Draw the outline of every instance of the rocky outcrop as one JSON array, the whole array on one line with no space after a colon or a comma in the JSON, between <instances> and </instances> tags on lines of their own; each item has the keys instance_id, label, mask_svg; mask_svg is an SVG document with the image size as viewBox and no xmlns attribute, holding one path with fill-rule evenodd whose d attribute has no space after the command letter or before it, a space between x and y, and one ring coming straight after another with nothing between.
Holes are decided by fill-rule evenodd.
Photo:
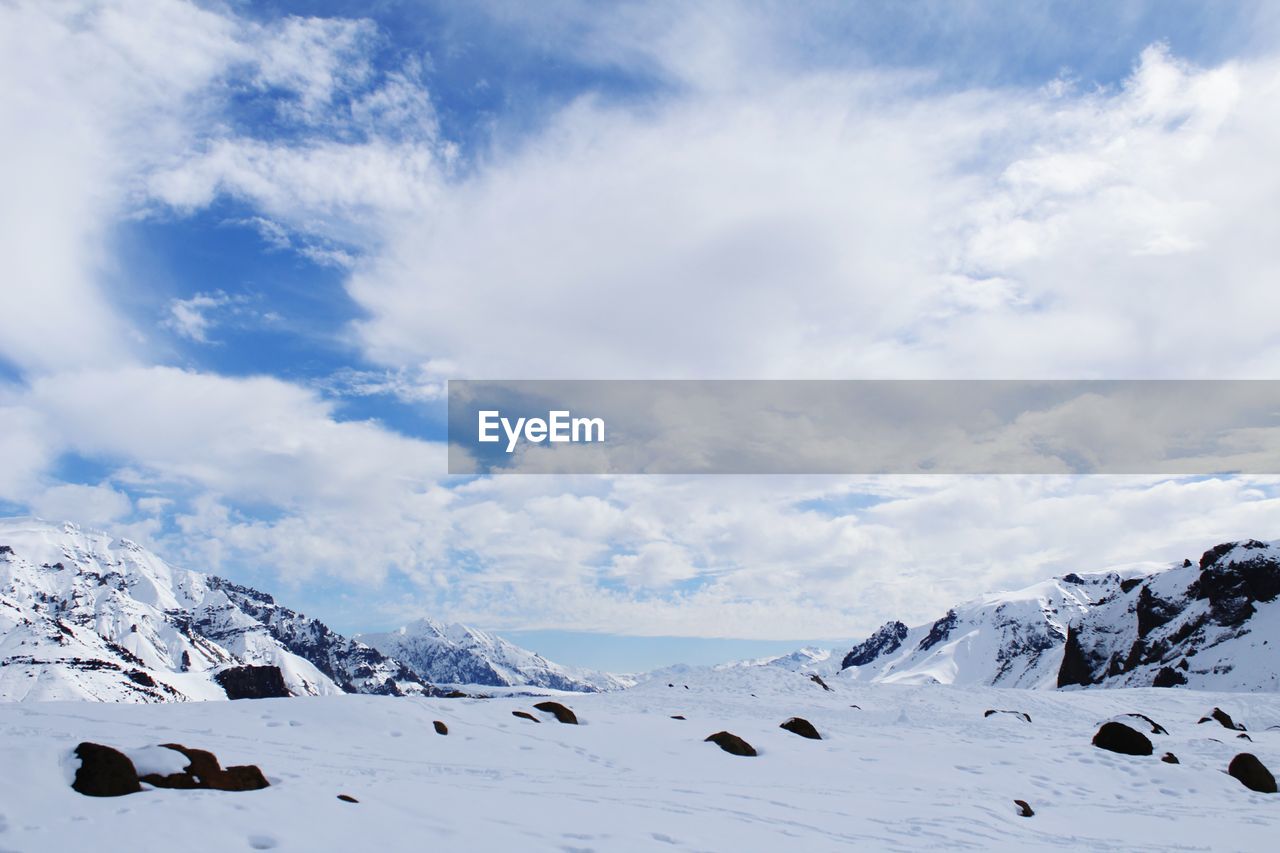
<instances>
[{"instance_id":1,"label":"rocky outcrop","mask_svg":"<svg viewBox=\"0 0 1280 853\"><path fill-rule=\"evenodd\" d=\"M213 678L225 691L230 700L246 699L283 698L292 695L286 687L281 670L276 666L259 666L248 665L228 668L217 673Z\"/></svg>"},{"instance_id":2,"label":"rocky outcrop","mask_svg":"<svg viewBox=\"0 0 1280 853\"><path fill-rule=\"evenodd\" d=\"M900 621L892 621L885 624L864 641L854 646L844 657L841 664L842 669L870 664L877 659L897 651L908 634L908 627Z\"/></svg>"}]
</instances>

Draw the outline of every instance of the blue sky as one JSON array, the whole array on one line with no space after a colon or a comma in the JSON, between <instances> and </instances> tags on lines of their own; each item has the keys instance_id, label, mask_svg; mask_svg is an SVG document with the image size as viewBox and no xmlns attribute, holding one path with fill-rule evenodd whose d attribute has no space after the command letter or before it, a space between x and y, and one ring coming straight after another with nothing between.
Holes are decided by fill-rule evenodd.
<instances>
[{"instance_id":1,"label":"blue sky","mask_svg":"<svg viewBox=\"0 0 1280 853\"><path fill-rule=\"evenodd\" d=\"M0 104L13 131L0 147L7 183L0 248L11 261L0 302L7 329L0 353L0 511L73 519L140 540L177 563L256 584L344 631L381 630L426 614L528 637L553 658L618 669L779 651L799 642L860 636L890 617L923 622L959 598L1065 571L1182 557L1230 536L1275 537L1275 484L1256 480L708 478L448 478L444 473L442 383L449 378L1274 377L1280 349L1274 330L1239 318L1269 315L1280 255L1269 237L1280 123L1269 116L1280 20L1274 4L1132 3L204 3L152 0L122 7L87 1L62 7L17 2L2 9Z\"/></svg>"}]
</instances>

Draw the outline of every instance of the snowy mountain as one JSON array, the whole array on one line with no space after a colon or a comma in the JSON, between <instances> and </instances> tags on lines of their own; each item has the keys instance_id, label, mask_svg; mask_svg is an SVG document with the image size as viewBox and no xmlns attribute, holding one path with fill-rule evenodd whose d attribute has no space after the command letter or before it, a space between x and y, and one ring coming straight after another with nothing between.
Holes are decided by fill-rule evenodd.
<instances>
[{"instance_id":1,"label":"snowy mountain","mask_svg":"<svg viewBox=\"0 0 1280 853\"><path fill-rule=\"evenodd\" d=\"M629 686L631 682L617 676L559 665L494 635L459 624L444 624L425 618L391 632L356 635L356 639L404 662L421 678L437 684L468 684L498 686L515 686L524 685L568 691L589 692L619 689Z\"/></svg>"},{"instance_id":2,"label":"snowy mountain","mask_svg":"<svg viewBox=\"0 0 1280 853\"><path fill-rule=\"evenodd\" d=\"M831 650L812 647L804 647L793 652L776 656L732 662L720 665L715 668L725 670L738 668L767 666L792 672L824 676L834 674L840 670L840 660Z\"/></svg>"},{"instance_id":3,"label":"snowy mountain","mask_svg":"<svg viewBox=\"0 0 1280 853\"><path fill-rule=\"evenodd\" d=\"M989 595L958 606L934 622L910 628L897 620L886 624L843 656L841 679L866 682L956 684L1040 688L1080 685L1123 686L1185 686L1226 690L1277 690L1280 667L1270 643L1280 641L1280 548L1253 540L1220 545L1205 553L1197 567L1188 560L1164 570L1064 575L1012 593Z\"/></svg>"},{"instance_id":4,"label":"snowy mountain","mask_svg":"<svg viewBox=\"0 0 1280 853\"><path fill-rule=\"evenodd\" d=\"M434 690L408 669L375 650L331 632L323 624L277 605L270 596L208 575L177 569L131 541L80 528L73 524L56 525L33 519L4 519L0 521L0 700L82 699L118 702L153 702L227 698L217 679L244 665L279 666L287 690L296 695L322 695L346 692L431 694Z\"/></svg>"},{"instance_id":5,"label":"snowy mountain","mask_svg":"<svg viewBox=\"0 0 1280 853\"><path fill-rule=\"evenodd\" d=\"M1189 561L1168 570L1122 585L1121 591L1092 609L1069 630L1058 685L1175 686L1229 690L1280 690L1280 555L1280 544L1252 540L1220 545L1204 553L1196 565Z\"/></svg>"}]
</instances>

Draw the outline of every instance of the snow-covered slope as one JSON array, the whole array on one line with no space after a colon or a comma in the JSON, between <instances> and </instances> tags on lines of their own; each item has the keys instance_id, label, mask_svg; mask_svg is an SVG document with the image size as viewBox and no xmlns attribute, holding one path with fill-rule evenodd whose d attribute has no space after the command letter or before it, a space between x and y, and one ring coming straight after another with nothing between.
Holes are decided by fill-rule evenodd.
<instances>
[{"instance_id":1,"label":"snow-covered slope","mask_svg":"<svg viewBox=\"0 0 1280 853\"><path fill-rule=\"evenodd\" d=\"M1280 795L1255 793L1224 772L1234 755L1246 751L1280 773L1280 696L1151 689L1034 691L834 682L828 692L801 674L774 667L689 670L673 688L657 680L626 691L562 697L583 725L560 725L524 697L460 700L350 696L153 706L76 703L0 706L0 848L27 851L380 851L734 851L1169 851L1272 851L1280 828ZM70 789L65 756L82 740L132 751L172 741L213 751L224 763L260 765L272 786L249 792L150 790L116 799L87 798ZM1169 733L1150 734L1154 755L1120 755L1089 744L1102 722L1134 711L1148 715ZM703 739L723 729L740 736L760 752L755 758L730 755ZM1248 728L1249 742L1214 722L1196 722L1216 705ZM779 727L793 715L810 720L823 740L807 740ZM993 707L1026 712L1030 721L1008 714L984 715ZM1021 818L1013 800L1027 800L1035 815ZM532 713L541 723L511 716L515 709ZM447 723L448 736L435 734L432 720ZM1165 751L1177 755L1178 765L1161 761Z\"/></svg>"},{"instance_id":2,"label":"snow-covered slope","mask_svg":"<svg viewBox=\"0 0 1280 853\"><path fill-rule=\"evenodd\" d=\"M356 635L356 639L402 661L422 678L436 684L466 684L500 686L525 685L560 690L584 692L619 689L632 683L617 676L559 665L494 635L460 624L444 624L425 618L391 632Z\"/></svg>"},{"instance_id":3,"label":"snow-covered slope","mask_svg":"<svg viewBox=\"0 0 1280 853\"><path fill-rule=\"evenodd\" d=\"M56 525L33 519L1 519L0 524L0 700L83 699L105 701L151 702L225 698L226 694L213 678L220 670L245 664L279 666L288 690L296 695L322 695L344 692L430 692L418 677L379 652L332 633L321 624L274 604L270 596L213 577L176 568L132 542L68 524Z\"/></svg>"},{"instance_id":4,"label":"snow-covered slope","mask_svg":"<svg viewBox=\"0 0 1280 853\"><path fill-rule=\"evenodd\" d=\"M1160 571L1134 570L1093 574L1069 574L1014 592L991 595L957 606L934 622L910 628L898 621L888 623L843 656L841 679L893 683L936 683L1041 688L1076 685L1127 686L1188 686L1226 690L1280 690L1280 659L1275 652L1280 643L1280 547L1252 541L1219 545L1204 554L1197 566L1188 560Z\"/></svg>"}]
</instances>

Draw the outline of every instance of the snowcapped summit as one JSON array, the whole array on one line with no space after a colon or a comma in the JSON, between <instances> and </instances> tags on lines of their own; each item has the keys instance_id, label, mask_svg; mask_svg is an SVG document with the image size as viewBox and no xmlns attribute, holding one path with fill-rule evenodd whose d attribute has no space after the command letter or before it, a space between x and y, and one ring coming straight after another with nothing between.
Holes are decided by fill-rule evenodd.
<instances>
[{"instance_id":1,"label":"snowcapped summit","mask_svg":"<svg viewBox=\"0 0 1280 853\"><path fill-rule=\"evenodd\" d=\"M526 685L554 689L585 692L619 689L630 683L615 676L556 664L531 651L519 647L497 636L458 623L444 624L425 617L387 633L357 634L356 639L406 663L418 676L437 684L469 684L499 686Z\"/></svg>"},{"instance_id":2,"label":"snowcapped summit","mask_svg":"<svg viewBox=\"0 0 1280 853\"><path fill-rule=\"evenodd\" d=\"M344 692L428 692L432 689L395 660L331 632L325 625L277 605L269 595L215 577L177 568L133 542L69 523L55 524L32 518L0 519L0 700L46 700L69 699L144 702L226 698L226 693L214 678L226 669L246 665L278 666L289 691L296 695L320 695Z\"/></svg>"}]
</instances>

